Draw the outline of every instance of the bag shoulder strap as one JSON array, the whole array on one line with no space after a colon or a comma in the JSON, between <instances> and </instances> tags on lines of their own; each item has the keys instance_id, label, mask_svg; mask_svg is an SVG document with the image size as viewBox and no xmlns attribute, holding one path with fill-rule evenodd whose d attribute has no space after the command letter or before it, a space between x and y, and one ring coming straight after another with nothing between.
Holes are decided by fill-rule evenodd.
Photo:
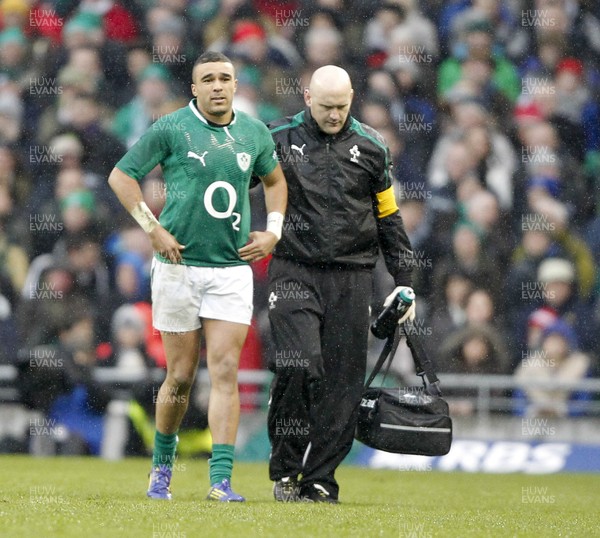
<instances>
[{"instance_id":1,"label":"bag shoulder strap","mask_svg":"<svg viewBox=\"0 0 600 538\"><path fill-rule=\"evenodd\" d=\"M433 366L422 345L415 331L404 324L394 331L393 335L388 338L372 371L365 384L365 389L369 387L387 359L389 358L385 373L386 377L399 344L403 337L405 337L415 364L416 374L421 377L424 386L429 395L442 396L439 380L433 368Z\"/></svg>"},{"instance_id":2,"label":"bag shoulder strap","mask_svg":"<svg viewBox=\"0 0 600 538\"><path fill-rule=\"evenodd\" d=\"M387 359L389 359L385 373L386 377L392 361L402 337L398 329L394 331L392 336L388 337L375 366L374 367L368 379L365 384L365 389L369 387Z\"/></svg>"}]
</instances>

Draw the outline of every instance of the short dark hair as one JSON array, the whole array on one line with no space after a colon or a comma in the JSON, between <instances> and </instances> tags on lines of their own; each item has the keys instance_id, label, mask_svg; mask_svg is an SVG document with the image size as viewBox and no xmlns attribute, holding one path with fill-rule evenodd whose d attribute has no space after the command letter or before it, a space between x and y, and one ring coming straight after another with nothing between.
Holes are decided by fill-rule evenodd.
<instances>
[{"instance_id":1,"label":"short dark hair","mask_svg":"<svg viewBox=\"0 0 600 538\"><path fill-rule=\"evenodd\" d=\"M214 62L233 63L229 57L222 53L214 51L206 51L197 58L194 64L193 68L200 64Z\"/></svg>"}]
</instances>

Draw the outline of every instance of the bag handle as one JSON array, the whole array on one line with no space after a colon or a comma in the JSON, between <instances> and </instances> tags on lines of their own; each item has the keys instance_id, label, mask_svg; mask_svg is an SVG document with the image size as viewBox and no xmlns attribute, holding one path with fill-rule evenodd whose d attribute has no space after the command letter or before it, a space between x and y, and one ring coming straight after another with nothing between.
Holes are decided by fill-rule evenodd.
<instances>
[{"instance_id":1,"label":"bag handle","mask_svg":"<svg viewBox=\"0 0 600 538\"><path fill-rule=\"evenodd\" d=\"M416 369L416 374L420 376L427 391L431 395L441 396L440 382L433 368L433 366L415 330L411 330L412 325L402 324L402 332L406 338L407 344L411 352ZM427 382L424 381L426 376Z\"/></svg>"}]
</instances>

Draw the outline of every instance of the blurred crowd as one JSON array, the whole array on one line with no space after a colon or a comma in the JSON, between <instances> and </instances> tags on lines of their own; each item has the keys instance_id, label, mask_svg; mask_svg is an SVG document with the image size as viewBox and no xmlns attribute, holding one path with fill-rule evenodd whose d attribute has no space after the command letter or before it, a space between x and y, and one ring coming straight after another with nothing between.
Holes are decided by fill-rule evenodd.
<instances>
[{"instance_id":1,"label":"blurred crowd","mask_svg":"<svg viewBox=\"0 0 600 538\"><path fill-rule=\"evenodd\" d=\"M513 374L523 380L540 378L574 380L598 375L597 359L600 351L600 187L600 4L591 0L307 0L0 0L0 363L19 364L24 372L37 368L37 377L24 375L23 388L32 406L49 405L34 387L63 387L63 393L88 381L88 399L100 410L105 404L89 382L89 368L109 365L134 374L165 363L159 335L151 327L149 286L151 246L145 234L124 211L107 185L107 175L120 157L156 119L188 103L193 60L206 49L222 51L234 60L239 82L234 106L266 122L303 109L302 91L315 68L332 63L348 69L354 85L353 115L381 132L390 148L398 202L415 254L414 286L418 299L417 329L440 373ZM262 368L270 340L266 310L266 264L255 264L256 288L255 319L243 354L241 368ZM555 416L568 414L568 400L583 396L567 391L528 390L520 413ZM158 215L166 198L160 169L153 170L141 184L148 206ZM376 271L373 313L392 287L383 269ZM254 228L265 225L261 196L253 192Z\"/></svg>"}]
</instances>

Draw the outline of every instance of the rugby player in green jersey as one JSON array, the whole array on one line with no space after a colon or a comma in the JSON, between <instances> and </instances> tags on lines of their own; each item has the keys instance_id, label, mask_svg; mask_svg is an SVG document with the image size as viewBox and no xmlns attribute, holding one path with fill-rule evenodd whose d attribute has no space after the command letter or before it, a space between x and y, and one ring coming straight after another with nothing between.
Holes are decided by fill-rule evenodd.
<instances>
[{"instance_id":1,"label":"rugby player in green jersey","mask_svg":"<svg viewBox=\"0 0 600 538\"><path fill-rule=\"evenodd\" d=\"M276 155L274 142L266 126L244 113L233 109L233 98L237 82L233 65L224 54L208 51L197 59L193 68L191 90L194 97L188 105L157 120L116 165L109 177L109 184L123 205L150 236L155 254L152 267L153 326L161 332L167 363L167 374L156 400L156 434L148 497L160 499L171 499L170 485L179 427L187 408L189 394L198 366L201 330L205 340L211 387L208 413L214 451L209 462L210 484L208 499L220 501L245 501L230 488L234 448L239 421L238 362L252 316L253 281L249 263L267 257L280 238L287 201L287 185ZM166 204L157 220L143 201L139 182L159 163L162 169L166 188ZM266 230L250 232L249 184L253 173L262 179L268 216Z\"/></svg>"}]
</instances>

